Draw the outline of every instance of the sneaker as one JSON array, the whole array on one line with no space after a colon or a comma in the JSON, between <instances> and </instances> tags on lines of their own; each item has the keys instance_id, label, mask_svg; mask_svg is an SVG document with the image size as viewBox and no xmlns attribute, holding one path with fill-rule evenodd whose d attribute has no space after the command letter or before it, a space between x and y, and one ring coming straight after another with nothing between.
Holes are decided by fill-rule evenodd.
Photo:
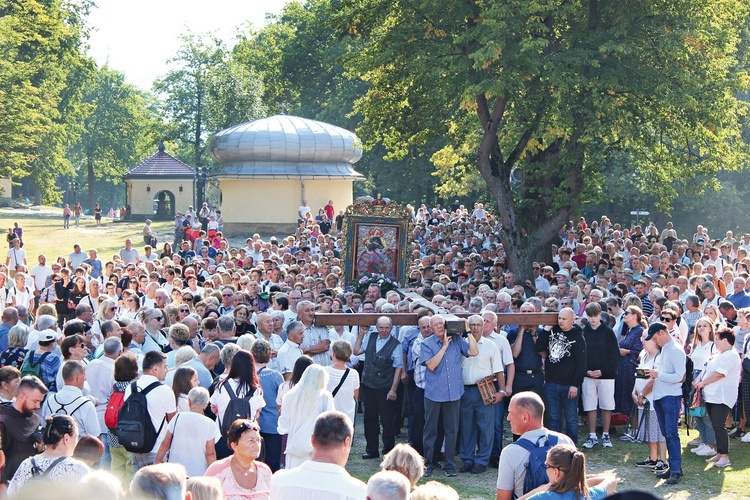
<instances>
[{"instance_id":1,"label":"sneaker","mask_svg":"<svg viewBox=\"0 0 750 500\"><path fill-rule=\"evenodd\" d=\"M452 468L447 468L449 469L445 469L444 472L446 477L455 477L457 476L457 472L456 470Z\"/></svg>"},{"instance_id":2,"label":"sneaker","mask_svg":"<svg viewBox=\"0 0 750 500\"><path fill-rule=\"evenodd\" d=\"M653 469L659 462L650 459L650 458L646 458L648 459L638 462L634 464L638 467L648 468Z\"/></svg>"},{"instance_id":3,"label":"sneaker","mask_svg":"<svg viewBox=\"0 0 750 500\"><path fill-rule=\"evenodd\" d=\"M599 444L598 439L595 437L591 437L591 435L583 445L583 447L587 449L591 449L595 446Z\"/></svg>"},{"instance_id":4,"label":"sneaker","mask_svg":"<svg viewBox=\"0 0 750 500\"><path fill-rule=\"evenodd\" d=\"M746 443L750 443L750 433L748 433L743 436L741 440L741 441Z\"/></svg>"},{"instance_id":5,"label":"sneaker","mask_svg":"<svg viewBox=\"0 0 750 500\"><path fill-rule=\"evenodd\" d=\"M731 466L731 463L729 459L725 457L724 456L713 464L717 467L726 467Z\"/></svg>"},{"instance_id":6,"label":"sneaker","mask_svg":"<svg viewBox=\"0 0 750 500\"><path fill-rule=\"evenodd\" d=\"M728 436L731 438L740 438L744 436L744 432L739 428L737 427L728 432Z\"/></svg>"},{"instance_id":7,"label":"sneaker","mask_svg":"<svg viewBox=\"0 0 750 500\"><path fill-rule=\"evenodd\" d=\"M618 438L622 441L630 442L634 442L635 439L632 433L626 433L621 436Z\"/></svg>"},{"instance_id":8,"label":"sneaker","mask_svg":"<svg viewBox=\"0 0 750 500\"><path fill-rule=\"evenodd\" d=\"M690 450L691 452L696 454L703 451L708 447L705 443L701 443L699 446Z\"/></svg>"},{"instance_id":9,"label":"sneaker","mask_svg":"<svg viewBox=\"0 0 750 500\"><path fill-rule=\"evenodd\" d=\"M427 464L424 468L423 477L428 477L428 478L433 476L433 470L432 466L428 465Z\"/></svg>"},{"instance_id":10,"label":"sneaker","mask_svg":"<svg viewBox=\"0 0 750 500\"><path fill-rule=\"evenodd\" d=\"M655 474L663 473L669 469L669 466L662 461L660 459L652 469Z\"/></svg>"},{"instance_id":11,"label":"sneaker","mask_svg":"<svg viewBox=\"0 0 750 500\"><path fill-rule=\"evenodd\" d=\"M697 456L706 457L710 457L716 455L717 453L715 449L709 446L705 446L707 447L703 450L695 453Z\"/></svg>"},{"instance_id":12,"label":"sneaker","mask_svg":"<svg viewBox=\"0 0 750 500\"><path fill-rule=\"evenodd\" d=\"M613 445L610 439L609 435L606 435L602 437L602 447L605 448L613 448Z\"/></svg>"},{"instance_id":13,"label":"sneaker","mask_svg":"<svg viewBox=\"0 0 750 500\"><path fill-rule=\"evenodd\" d=\"M701 438L696 438L688 443L689 446L693 446L694 447L699 446L704 443L699 439Z\"/></svg>"}]
</instances>

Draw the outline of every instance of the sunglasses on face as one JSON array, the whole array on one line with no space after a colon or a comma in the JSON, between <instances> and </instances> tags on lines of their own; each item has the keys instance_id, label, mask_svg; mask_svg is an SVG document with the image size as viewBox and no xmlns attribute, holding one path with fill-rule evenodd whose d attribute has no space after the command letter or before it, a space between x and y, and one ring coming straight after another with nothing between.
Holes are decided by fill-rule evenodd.
<instances>
[{"instance_id":1,"label":"sunglasses on face","mask_svg":"<svg viewBox=\"0 0 750 500\"><path fill-rule=\"evenodd\" d=\"M674 320L674 318L668 317L660 317L660 320L663 322L670 322Z\"/></svg>"},{"instance_id":2,"label":"sunglasses on face","mask_svg":"<svg viewBox=\"0 0 750 500\"><path fill-rule=\"evenodd\" d=\"M185 296L187 297L183 297L183 301L191 302L193 301L193 297L191 296Z\"/></svg>"},{"instance_id":3,"label":"sunglasses on face","mask_svg":"<svg viewBox=\"0 0 750 500\"><path fill-rule=\"evenodd\" d=\"M185 308L186 309L180 309L179 311L183 313L189 313L189 309Z\"/></svg>"}]
</instances>

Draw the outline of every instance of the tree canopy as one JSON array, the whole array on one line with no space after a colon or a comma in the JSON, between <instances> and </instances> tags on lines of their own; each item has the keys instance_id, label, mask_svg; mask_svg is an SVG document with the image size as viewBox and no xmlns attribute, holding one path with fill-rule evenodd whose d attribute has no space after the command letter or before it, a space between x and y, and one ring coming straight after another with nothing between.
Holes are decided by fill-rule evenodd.
<instances>
[{"instance_id":1,"label":"tree canopy","mask_svg":"<svg viewBox=\"0 0 750 500\"><path fill-rule=\"evenodd\" d=\"M477 171L498 204L507 264L523 276L528 276L531 259L548 245L583 202L606 189L601 176L608 163L626 152L630 167L639 171L643 184L660 190L663 207L698 174L709 180L715 171L741 168L747 157L747 145L740 137L748 106L736 97L750 82L737 50L748 19L748 3L738 0L631 1L623 3L601 1L532 1L508 0L499 2L432 0L339 0L332 4L339 33L357 40L345 61L346 69L369 84L367 90L354 109L363 115L363 136L382 143L397 156L436 139L446 144L432 157L443 180ZM509 179L514 168L523 180L517 186Z\"/></svg>"}]
</instances>

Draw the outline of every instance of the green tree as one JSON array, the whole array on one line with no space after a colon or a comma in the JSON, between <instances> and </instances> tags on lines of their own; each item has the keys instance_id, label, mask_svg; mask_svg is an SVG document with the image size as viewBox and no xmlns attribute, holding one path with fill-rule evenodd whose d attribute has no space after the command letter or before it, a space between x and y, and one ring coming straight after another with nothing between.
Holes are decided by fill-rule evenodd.
<instances>
[{"instance_id":1,"label":"green tree","mask_svg":"<svg viewBox=\"0 0 750 500\"><path fill-rule=\"evenodd\" d=\"M571 2L510 0L496 2L435 0L341 0L332 4L340 33L354 37L361 45L347 56L345 67L370 85L355 109L364 115L362 133L400 155L411 147L448 137L447 145L434 158L443 170L473 164L497 202L507 265L523 280L530 278L532 258L545 249L572 215L601 188L602 169L614 155L630 154L632 167L644 173L644 182L661 188L661 203L668 204L681 187L672 181L710 174L720 169L740 168L747 155L739 130L747 108L733 96L749 82L745 67L737 63L737 46L748 19L748 4L740 0L683 0L676 2L641 0L623 3L592 0ZM516 186L511 182L511 170L519 168L524 182Z\"/></svg>"},{"instance_id":2,"label":"green tree","mask_svg":"<svg viewBox=\"0 0 750 500\"><path fill-rule=\"evenodd\" d=\"M207 36L190 33L181 36L182 44L177 53L169 62L176 67L168 72L164 77L156 81L153 86L155 92L163 97L163 111L170 125L167 137L176 140L181 147L181 156L185 156L194 167L201 167L205 164L203 159L206 148L207 133L205 128L206 116L206 104L211 72L224 62L225 51L221 40Z\"/></svg>"},{"instance_id":3,"label":"green tree","mask_svg":"<svg viewBox=\"0 0 750 500\"><path fill-rule=\"evenodd\" d=\"M81 85L92 69L92 62L83 55L82 46L87 34L84 21L90 5L88 1L74 2L30 0L0 0L0 114L3 118L3 125L0 129L0 174L29 179L45 201L55 201L60 197L55 184L59 176L72 173L72 167L66 156L67 147L74 141L79 129Z\"/></svg>"},{"instance_id":4,"label":"green tree","mask_svg":"<svg viewBox=\"0 0 750 500\"><path fill-rule=\"evenodd\" d=\"M153 115L152 98L126 82L123 74L105 66L97 70L84 89L82 101L86 114L82 121L82 130L78 139L71 149L69 156L75 164L83 166L87 189L89 210L92 214L96 202L101 200L96 191L97 180L113 185L120 183L122 175L144 155L153 148L156 141L157 120Z\"/></svg>"}]
</instances>

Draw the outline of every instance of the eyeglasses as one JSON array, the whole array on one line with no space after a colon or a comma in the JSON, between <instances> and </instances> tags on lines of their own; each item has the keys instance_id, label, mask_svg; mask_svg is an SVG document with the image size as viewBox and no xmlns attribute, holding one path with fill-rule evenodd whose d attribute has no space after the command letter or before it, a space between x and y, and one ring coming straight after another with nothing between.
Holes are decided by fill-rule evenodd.
<instances>
[{"instance_id":1,"label":"eyeglasses","mask_svg":"<svg viewBox=\"0 0 750 500\"><path fill-rule=\"evenodd\" d=\"M670 317L660 317L660 320L663 322L669 322L674 321L674 318Z\"/></svg>"},{"instance_id":2,"label":"eyeglasses","mask_svg":"<svg viewBox=\"0 0 750 500\"><path fill-rule=\"evenodd\" d=\"M189 309L185 308L181 308L179 311L183 313L189 313Z\"/></svg>"},{"instance_id":3,"label":"eyeglasses","mask_svg":"<svg viewBox=\"0 0 750 500\"><path fill-rule=\"evenodd\" d=\"M182 298L184 299L183 300L188 302L192 302L193 301L193 297L191 296L186 296Z\"/></svg>"},{"instance_id":4,"label":"eyeglasses","mask_svg":"<svg viewBox=\"0 0 750 500\"><path fill-rule=\"evenodd\" d=\"M234 295L232 294L222 294L223 297L231 297Z\"/></svg>"},{"instance_id":5,"label":"eyeglasses","mask_svg":"<svg viewBox=\"0 0 750 500\"><path fill-rule=\"evenodd\" d=\"M545 469L554 468L559 468L555 466L547 463L545 461L544 465Z\"/></svg>"},{"instance_id":6,"label":"eyeglasses","mask_svg":"<svg viewBox=\"0 0 750 500\"><path fill-rule=\"evenodd\" d=\"M117 309L117 307L112 307L110 308L109 309L110 312L115 312Z\"/></svg>"},{"instance_id":7,"label":"eyeglasses","mask_svg":"<svg viewBox=\"0 0 750 500\"><path fill-rule=\"evenodd\" d=\"M622 314L625 315L636 314L631 311L626 311Z\"/></svg>"},{"instance_id":8,"label":"eyeglasses","mask_svg":"<svg viewBox=\"0 0 750 500\"><path fill-rule=\"evenodd\" d=\"M158 320L160 320L158 321L164 320L164 316L159 316L157 317L152 318Z\"/></svg>"}]
</instances>

